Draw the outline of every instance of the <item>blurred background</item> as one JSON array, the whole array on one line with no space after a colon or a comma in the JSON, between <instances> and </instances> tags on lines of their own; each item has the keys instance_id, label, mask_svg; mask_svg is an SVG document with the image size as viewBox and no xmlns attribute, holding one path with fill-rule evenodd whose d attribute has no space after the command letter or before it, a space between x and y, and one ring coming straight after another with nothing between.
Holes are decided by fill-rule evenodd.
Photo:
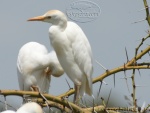
<instances>
[{"instance_id":1,"label":"blurred background","mask_svg":"<svg viewBox=\"0 0 150 113\"><path fill-rule=\"evenodd\" d=\"M132 0L115 0L111 1L101 0L92 0L100 9L100 14L97 18L92 21L88 22L81 22L75 21L84 31L92 47L93 55L95 59L108 69L111 69L123 65L126 61L125 47L126 47L130 59L134 57L135 51L135 47L137 47L143 37L147 36L147 31L149 28L147 21L140 22L135 24L135 22L146 18L145 10L140 10L144 8L143 1ZM58 2L54 0L36 1L38 0L23 1L17 0L13 1L5 0L1 0L0 7L0 67L0 89L14 89L19 90L17 74L16 67L16 62L18 54L19 49L26 43L31 41L35 41L45 45L50 52L53 49L50 45L48 34L49 24L41 22L27 22L27 19L36 16L42 15L49 10L56 9L60 10L66 14L67 9L74 0L64 0ZM101 91L100 96L97 100L99 104L101 102L100 97L102 97L107 101L110 90L112 90L109 103L112 102L112 106L121 106L125 107L129 106L128 101L123 97L126 96L130 98L132 91L132 84L131 79L128 79L129 91L128 90L126 82L123 78L125 73L121 72L116 74L116 84L114 88L113 76L108 77L104 80L108 85L103 84ZM139 74L136 70L136 85L141 85L146 87L138 87L136 90L136 95L137 101L139 106L142 106L143 103L150 104L149 94L150 78L150 70L140 70L141 76ZM65 75L57 79L52 76L50 89L49 93L53 95L58 95L63 93L69 90L68 86L65 79L67 79L72 88L73 86L72 81ZM20 97L11 96L7 96L7 103L11 105L16 108L20 107L22 100ZM103 70L94 60L94 69L93 78L96 77L105 72L104 68ZM100 82L93 85L94 89L94 95L96 98L99 88ZM149 56L147 55L140 60L142 62L149 62L150 60ZM150 40L147 40L143 45L140 50L145 48L150 44ZM130 77L133 71L127 71L126 74ZM4 104L0 102L0 112L3 108ZM4 101L4 97L0 95L0 101ZM69 20L73 21L75 20L71 20L69 17ZM147 2L150 4L150 1ZM72 97L68 98L71 99Z\"/></svg>"}]
</instances>

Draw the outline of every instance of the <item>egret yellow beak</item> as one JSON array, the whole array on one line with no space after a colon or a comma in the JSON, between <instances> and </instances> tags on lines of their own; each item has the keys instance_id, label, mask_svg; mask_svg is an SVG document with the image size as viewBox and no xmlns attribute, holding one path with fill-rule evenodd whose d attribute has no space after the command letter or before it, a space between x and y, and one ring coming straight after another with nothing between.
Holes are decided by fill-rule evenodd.
<instances>
[{"instance_id":1,"label":"egret yellow beak","mask_svg":"<svg viewBox=\"0 0 150 113\"><path fill-rule=\"evenodd\" d=\"M42 21L46 18L43 16L36 16L38 17L34 17L27 20L28 21Z\"/></svg>"}]
</instances>

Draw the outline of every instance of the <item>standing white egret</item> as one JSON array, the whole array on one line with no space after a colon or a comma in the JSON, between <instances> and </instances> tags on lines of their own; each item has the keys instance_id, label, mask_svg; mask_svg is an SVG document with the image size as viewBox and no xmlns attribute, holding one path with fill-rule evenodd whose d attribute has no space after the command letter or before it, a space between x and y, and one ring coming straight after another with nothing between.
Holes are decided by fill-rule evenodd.
<instances>
[{"instance_id":1,"label":"standing white egret","mask_svg":"<svg viewBox=\"0 0 150 113\"><path fill-rule=\"evenodd\" d=\"M44 92L48 93L50 84L51 75L57 77L61 76L64 72L58 60L55 52L53 51L49 53L48 52L45 46L36 42L29 42L22 46L19 52L17 62L17 70L19 85L21 90L28 90L26 91L32 90L37 91Z\"/></svg>"},{"instance_id":2,"label":"standing white egret","mask_svg":"<svg viewBox=\"0 0 150 113\"><path fill-rule=\"evenodd\" d=\"M88 40L81 28L75 23L67 20L67 18L65 14L58 10L51 10L41 16L31 18L27 21L41 21L51 23L52 25L49 29L49 35L51 44L53 47L57 55L59 61L64 70L70 79L74 82L75 86L75 93L74 102L76 103L79 97L80 96L81 96L85 93L89 94L87 95L92 95L92 75L93 71L92 54L91 48Z\"/></svg>"},{"instance_id":3,"label":"standing white egret","mask_svg":"<svg viewBox=\"0 0 150 113\"><path fill-rule=\"evenodd\" d=\"M20 107L16 112L17 113L43 113L43 111L40 105L34 102L30 102L28 103L27 103Z\"/></svg>"}]
</instances>

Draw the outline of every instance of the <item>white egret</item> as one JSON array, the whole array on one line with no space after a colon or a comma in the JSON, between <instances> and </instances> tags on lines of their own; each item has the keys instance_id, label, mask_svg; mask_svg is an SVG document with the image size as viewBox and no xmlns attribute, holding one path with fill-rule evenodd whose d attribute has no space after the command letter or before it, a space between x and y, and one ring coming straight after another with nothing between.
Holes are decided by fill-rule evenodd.
<instances>
[{"instance_id":1,"label":"white egret","mask_svg":"<svg viewBox=\"0 0 150 113\"><path fill-rule=\"evenodd\" d=\"M30 103L26 103L19 108L16 112L11 110L7 110L0 113L43 113L43 111L40 105L34 102L28 102Z\"/></svg>"},{"instance_id":2,"label":"white egret","mask_svg":"<svg viewBox=\"0 0 150 113\"><path fill-rule=\"evenodd\" d=\"M22 46L19 52L17 62L17 69L19 85L21 90L28 90L26 91L32 90L37 91L44 92L48 93L49 89L50 81L51 77L50 75L57 77L61 76L64 72L58 60L55 52L53 51L49 53L48 52L45 46L36 42L29 42Z\"/></svg>"},{"instance_id":3,"label":"white egret","mask_svg":"<svg viewBox=\"0 0 150 113\"><path fill-rule=\"evenodd\" d=\"M16 112L17 113L43 113L43 111L40 105L34 102L30 102L28 103L27 103L20 107Z\"/></svg>"},{"instance_id":4,"label":"white egret","mask_svg":"<svg viewBox=\"0 0 150 113\"><path fill-rule=\"evenodd\" d=\"M44 15L31 18L27 21L41 21L51 23L52 25L49 29L49 36L51 44L53 47L57 55L59 61L64 70L70 79L74 82L75 86L75 93L74 102L76 103L79 97L86 93L89 95L92 95L92 75L93 71L92 54L91 47L87 38L81 28L75 23L67 20L67 18L65 14L58 10L51 10L44 14Z\"/></svg>"},{"instance_id":5,"label":"white egret","mask_svg":"<svg viewBox=\"0 0 150 113\"><path fill-rule=\"evenodd\" d=\"M7 111L0 112L1 113L17 113L15 111L9 110L5 110Z\"/></svg>"}]
</instances>

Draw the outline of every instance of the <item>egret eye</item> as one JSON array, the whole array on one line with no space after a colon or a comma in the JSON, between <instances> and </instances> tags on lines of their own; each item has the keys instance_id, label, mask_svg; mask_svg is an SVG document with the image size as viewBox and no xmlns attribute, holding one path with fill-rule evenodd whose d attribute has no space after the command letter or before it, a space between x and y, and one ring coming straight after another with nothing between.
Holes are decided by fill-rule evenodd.
<instances>
[{"instance_id":1,"label":"egret eye","mask_svg":"<svg viewBox=\"0 0 150 113\"><path fill-rule=\"evenodd\" d=\"M51 19L51 16L47 16L47 19Z\"/></svg>"}]
</instances>

